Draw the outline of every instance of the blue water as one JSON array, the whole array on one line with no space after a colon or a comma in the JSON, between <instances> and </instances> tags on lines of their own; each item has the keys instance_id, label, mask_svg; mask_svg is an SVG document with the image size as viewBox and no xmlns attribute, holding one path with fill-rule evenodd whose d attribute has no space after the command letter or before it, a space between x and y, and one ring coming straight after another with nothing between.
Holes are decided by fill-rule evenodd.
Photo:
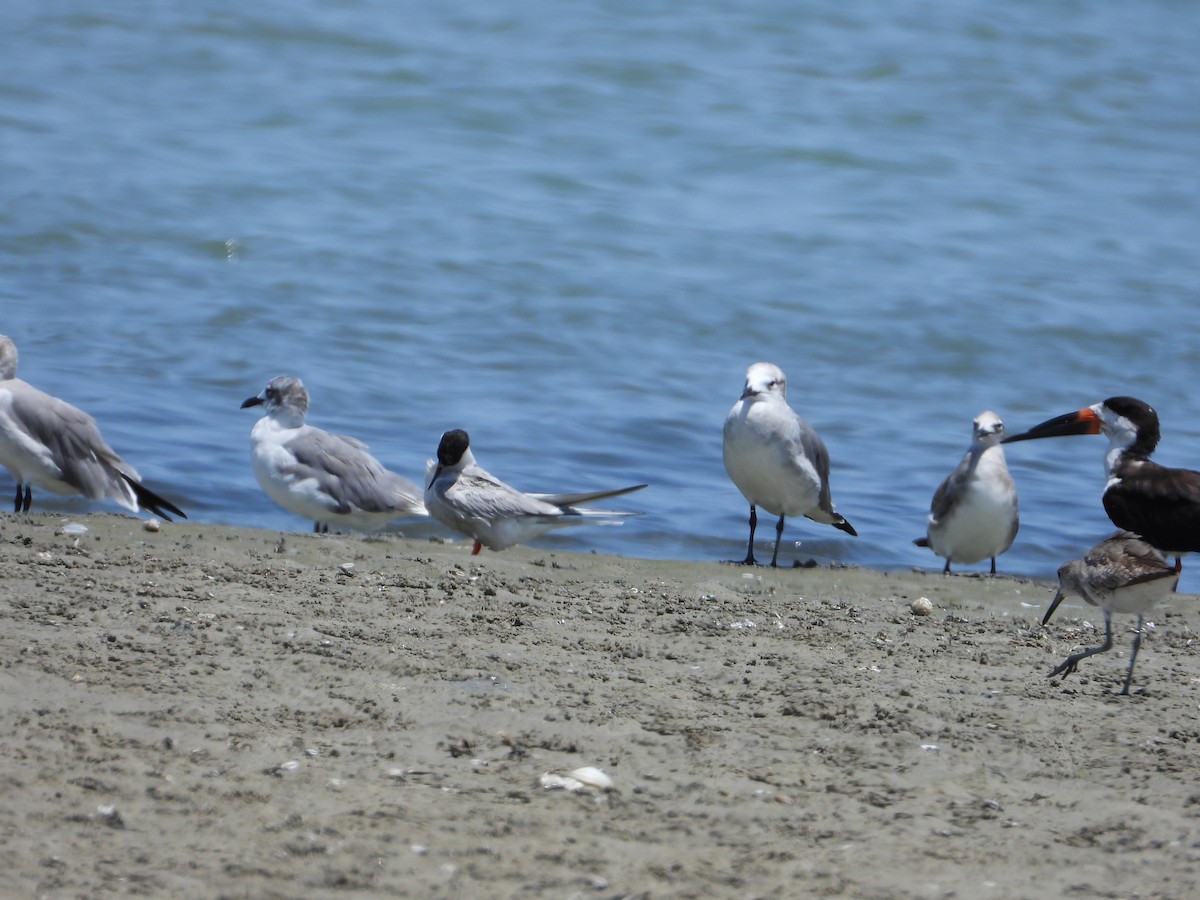
<instances>
[{"instance_id":1,"label":"blue water","mask_svg":"<svg viewBox=\"0 0 1200 900\"><path fill-rule=\"evenodd\" d=\"M958 462L977 412L995 408L1013 431L1120 392L1151 401L1164 421L1160 462L1200 468L1200 168L1200 4L1159 0L1136 4L895 2L521 3L286 2L166 4L15 1L0 10L0 329L19 344L22 377L92 412L112 445L197 521L306 530L261 494L249 469L248 434L256 413L237 407L275 374L298 374L312 392L311 423L362 437L388 465L417 480L443 429L467 427L481 463L521 488L551 490L652 483L625 503L646 513L619 528L574 529L540 544L655 558L730 559L744 554L746 505L722 471L720 428L750 362L771 359L788 372L791 402L820 432L831 450L834 500L861 537L801 521L788 523L786 555L886 568L941 565L915 546L935 484ZM1103 439L1079 438L1014 445L1008 455L1021 492L1023 528L1001 571L1044 576L1111 530L1101 508ZM73 511L88 505L39 493L37 507ZM1200 591L1200 568L1185 572L1181 590Z\"/></svg>"}]
</instances>

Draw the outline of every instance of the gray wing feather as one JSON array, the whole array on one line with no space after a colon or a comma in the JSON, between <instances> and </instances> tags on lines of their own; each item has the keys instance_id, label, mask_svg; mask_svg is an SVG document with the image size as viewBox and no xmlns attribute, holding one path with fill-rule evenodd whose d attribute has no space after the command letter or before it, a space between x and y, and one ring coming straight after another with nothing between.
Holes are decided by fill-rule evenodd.
<instances>
[{"instance_id":1,"label":"gray wing feather","mask_svg":"<svg viewBox=\"0 0 1200 900\"><path fill-rule=\"evenodd\" d=\"M967 453L953 472L944 479L938 487L934 494L931 505L931 515L935 521L941 522L949 512L960 491L962 486L970 477L978 461L978 454Z\"/></svg>"},{"instance_id":2,"label":"gray wing feather","mask_svg":"<svg viewBox=\"0 0 1200 900\"><path fill-rule=\"evenodd\" d=\"M132 492L120 477L119 472L135 480L141 480L136 470L121 459L104 440L94 418L63 400L44 393L22 382L8 384L13 396L12 413L37 441L45 445L53 462L60 470L62 480L70 484L92 499L101 499L118 494L132 498Z\"/></svg>"},{"instance_id":3,"label":"gray wing feather","mask_svg":"<svg viewBox=\"0 0 1200 900\"><path fill-rule=\"evenodd\" d=\"M371 512L384 512L417 504L421 495L420 489L407 479L386 469L366 451L366 445L357 439L313 429L286 445L298 461L286 471L302 478L312 478L337 504L337 513L347 513L355 509Z\"/></svg>"},{"instance_id":4,"label":"gray wing feather","mask_svg":"<svg viewBox=\"0 0 1200 900\"><path fill-rule=\"evenodd\" d=\"M563 515L563 511L557 506L535 495L520 493L482 470L460 473L451 491L456 505L465 516L490 520L528 516L557 518Z\"/></svg>"}]
</instances>

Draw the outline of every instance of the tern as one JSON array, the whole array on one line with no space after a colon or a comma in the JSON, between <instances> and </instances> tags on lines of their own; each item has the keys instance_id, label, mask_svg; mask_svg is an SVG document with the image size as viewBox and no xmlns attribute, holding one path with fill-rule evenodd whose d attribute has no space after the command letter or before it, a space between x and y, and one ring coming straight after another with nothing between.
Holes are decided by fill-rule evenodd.
<instances>
[{"instance_id":1,"label":"tern","mask_svg":"<svg viewBox=\"0 0 1200 900\"><path fill-rule=\"evenodd\" d=\"M427 461L427 485L424 496L426 507L433 518L449 528L474 539L472 554L478 554L484 546L494 550L501 550L526 541L554 528L585 524L616 524L635 513L579 508L584 504L637 491L647 487L642 484L611 490L562 494L522 493L494 477L478 465L472 452L468 433L460 428L443 433L439 443L436 461Z\"/></svg>"},{"instance_id":2,"label":"tern","mask_svg":"<svg viewBox=\"0 0 1200 900\"><path fill-rule=\"evenodd\" d=\"M282 508L314 522L314 532L327 532L331 524L361 531L377 531L395 520L426 515L418 485L387 469L369 453L366 444L352 437L334 434L304 423L310 396L299 378L280 375L269 381L261 393L242 402L241 409L261 405L266 411L251 430L251 458L254 474L263 491Z\"/></svg>"},{"instance_id":3,"label":"tern","mask_svg":"<svg viewBox=\"0 0 1200 900\"><path fill-rule=\"evenodd\" d=\"M1049 677L1071 675L1083 659L1109 650L1113 647L1111 621L1113 612L1138 614L1138 622L1128 670L1121 694L1128 694L1141 639L1145 612L1175 590L1180 575L1155 548L1130 531L1118 531L1090 549L1082 558L1067 562L1058 569L1059 587L1042 621L1045 626L1064 597L1077 596L1103 611L1106 631L1105 643L1072 655L1049 673Z\"/></svg>"},{"instance_id":4,"label":"tern","mask_svg":"<svg viewBox=\"0 0 1200 900\"><path fill-rule=\"evenodd\" d=\"M1107 481L1102 497L1104 508L1110 519L1118 528L1132 532L1157 549L1176 558L1176 568L1182 568L1179 557L1182 553L1200 550L1200 471L1164 467L1149 459L1160 439L1159 416L1149 404L1131 397L1118 396L1045 421L1023 433L1004 438L1004 443L1067 435L1102 434L1109 439L1110 445L1105 457Z\"/></svg>"},{"instance_id":5,"label":"tern","mask_svg":"<svg viewBox=\"0 0 1200 900\"><path fill-rule=\"evenodd\" d=\"M754 536L757 523L756 506L778 517L774 549L770 565L775 568L786 516L800 515L856 536L857 532L846 519L835 511L830 492L828 451L816 431L788 405L786 397L786 378L779 366L766 362L757 362L747 369L743 392L728 414L724 423L723 458L727 474L750 504L748 550L743 564L754 565Z\"/></svg>"},{"instance_id":6,"label":"tern","mask_svg":"<svg viewBox=\"0 0 1200 900\"><path fill-rule=\"evenodd\" d=\"M127 463L105 442L94 419L66 401L45 393L16 377L19 353L10 338L0 334L0 462L13 476L16 482L15 512L29 511L33 485L60 495L79 494L94 500L110 500L135 513L141 507L169 521L170 514L187 518L179 508L142 485L137 471Z\"/></svg>"},{"instance_id":7,"label":"tern","mask_svg":"<svg viewBox=\"0 0 1200 900\"><path fill-rule=\"evenodd\" d=\"M943 574L950 574L952 563L971 564L990 558L992 575L996 575L996 557L1011 548L1019 527L1018 498L1015 484L1008 470L1003 449L999 444L1004 434L1004 423L997 414L989 410L979 414L973 421L973 439L957 468L941 482L933 497L928 519L926 537L914 541L919 546L929 547L938 556L946 560Z\"/></svg>"}]
</instances>

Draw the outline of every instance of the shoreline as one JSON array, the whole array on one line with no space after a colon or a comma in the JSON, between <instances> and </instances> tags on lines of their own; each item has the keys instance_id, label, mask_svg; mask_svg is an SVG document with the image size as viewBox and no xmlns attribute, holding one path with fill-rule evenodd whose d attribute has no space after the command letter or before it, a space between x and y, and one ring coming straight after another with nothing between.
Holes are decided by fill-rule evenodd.
<instances>
[{"instance_id":1,"label":"shoreline","mask_svg":"<svg viewBox=\"0 0 1200 900\"><path fill-rule=\"evenodd\" d=\"M1200 734L1195 668L1196 604L1185 594L1151 614L1129 698L1112 695L1124 681L1133 616L1114 617L1114 650L1089 659L1065 682L1045 675L1071 651L1103 639L1102 616L1078 600L1067 601L1047 629L1039 625L1054 586L1034 579L846 568L749 569L719 563L647 560L524 548L470 557L470 544L284 532L170 521L148 533L139 519L114 515L10 514L0 518L0 575L3 579L4 808L0 871L15 896L76 897L110 892L198 896L414 896L777 897L820 894L872 897L1194 894L1200 887L1194 748ZM613 791L547 789L544 774L596 767L612 779ZM932 615L912 614L918 596L932 600ZM68 520L88 527L82 536L60 533Z\"/></svg>"}]
</instances>

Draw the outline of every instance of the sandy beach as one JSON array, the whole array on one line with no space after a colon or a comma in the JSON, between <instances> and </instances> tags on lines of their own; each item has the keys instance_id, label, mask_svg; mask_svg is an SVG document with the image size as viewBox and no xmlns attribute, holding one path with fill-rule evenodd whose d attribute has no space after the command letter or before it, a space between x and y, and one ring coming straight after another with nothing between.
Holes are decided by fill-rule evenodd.
<instances>
[{"instance_id":1,"label":"sandy beach","mask_svg":"<svg viewBox=\"0 0 1200 900\"><path fill-rule=\"evenodd\" d=\"M3 583L0 894L21 897L748 897L1184 897L1200 895L1200 696L1195 597L1181 595L1151 617L1129 697L1117 696L1127 665L1133 617L1118 617L1114 652L1087 659L1065 683L1045 677L1068 653L1103 640L1102 616L1073 599L1046 629L1039 625L1053 586L1027 579L820 567L775 571L709 563L644 561L525 548L470 557L468 543L269 532L172 522L152 533L133 517L7 514L0 521L0 577ZM911 602L931 599L932 614L914 615ZM584 768L575 782L551 777Z\"/></svg>"}]
</instances>

